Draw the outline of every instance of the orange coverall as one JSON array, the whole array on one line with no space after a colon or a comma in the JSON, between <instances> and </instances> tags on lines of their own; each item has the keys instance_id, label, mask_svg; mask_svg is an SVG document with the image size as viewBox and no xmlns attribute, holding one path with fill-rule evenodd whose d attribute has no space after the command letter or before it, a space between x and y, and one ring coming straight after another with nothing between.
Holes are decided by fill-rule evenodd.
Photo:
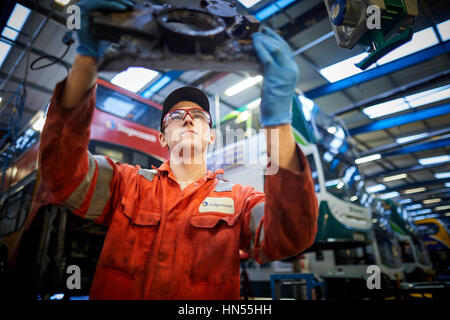
<instances>
[{"instance_id":1,"label":"orange coverall","mask_svg":"<svg viewBox=\"0 0 450 320\"><path fill-rule=\"evenodd\" d=\"M239 249L249 251L258 263L263 263L296 255L312 245L317 229L318 204L308 163L298 145L297 151L302 167L301 173L280 168L278 174L265 176L265 193L259 192L252 187L221 181L215 176L223 170L210 171L203 177L181 190L170 170L169 161L164 162L157 170L117 163L104 156L93 156L88 151L91 121L95 105L95 87L90 91L79 107L70 110L61 108L57 103L65 81L61 81L55 88L41 137L39 164L43 181L59 202L80 216L108 226L107 233L91 288L90 299L240 299L240 263Z\"/></svg>"}]
</instances>

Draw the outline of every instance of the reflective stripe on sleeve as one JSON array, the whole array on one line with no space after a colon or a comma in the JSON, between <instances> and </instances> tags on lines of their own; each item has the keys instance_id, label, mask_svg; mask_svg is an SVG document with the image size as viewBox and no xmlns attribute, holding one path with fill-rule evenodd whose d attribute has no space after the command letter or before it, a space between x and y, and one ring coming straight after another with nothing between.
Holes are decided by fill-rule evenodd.
<instances>
[{"instance_id":1,"label":"reflective stripe on sleeve","mask_svg":"<svg viewBox=\"0 0 450 320\"><path fill-rule=\"evenodd\" d=\"M97 219L102 213L111 195L110 187L113 174L113 169L108 161L102 156L94 156L95 160L97 161L98 173L97 181L93 196L88 210L86 214L86 218L93 220Z\"/></svg>"},{"instance_id":2,"label":"reflective stripe on sleeve","mask_svg":"<svg viewBox=\"0 0 450 320\"><path fill-rule=\"evenodd\" d=\"M256 232L264 215L265 202L261 202L253 207L251 210L250 217L250 230L254 237L256 234ZM260 236L259 238L261 238L256 240L261 242L264 238L264 231L262 225L261 227Z\"/></svg>"},{"instance_id":3,"label":"reflective stripe on sleeve","mask_svg":"<svg viewBox=\"0 0 450 320\"><path fill-rule=\"evenodd\" d=\"M89 170L84 179L77 188L71 195L65 203L66 206L73 210L80 208L90 188L95 172L98 167L98 171L96 183L89 207L84 218L91 220L95 220L101 215L104 208L111 195L110 186L113 174L113 169L108 161L102 156L94 156L90 153L88 153L89 161Z\"/></svg>"},{"instance_id":4,"label":"reflective stripe on sleeve","mask_svg":"<svg viewBox=\"0 0 450 320\"><path fill-rule=\"evenodd\" d=\"M95 172L96 166L96 162L93 156L89 152L89 169L84 179L77 188L70 196L66 201L65 204L68 208L74 210L79 208L83 202L87 194L93 178Z\"/></svg>"}]
</instances>

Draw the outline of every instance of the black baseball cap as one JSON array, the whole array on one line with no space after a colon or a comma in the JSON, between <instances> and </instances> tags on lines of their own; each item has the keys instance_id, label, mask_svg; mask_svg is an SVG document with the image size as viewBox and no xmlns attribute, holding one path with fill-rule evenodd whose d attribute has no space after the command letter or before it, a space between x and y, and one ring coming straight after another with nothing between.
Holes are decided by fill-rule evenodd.
<instances>
[{"instance_id":1,"label":"black baseball cap","mask_svg":"<svg viewBox=\"0 0 450 320\"><path fill-rule=\"evenodd\" d=\"M164 117L175 104L181 101L189 101L194 102L200 106L204 110L209 113L210 107L209 100L206 94L200 89L196 87L190 86L184 86L176 89L168 95L164 101L160 124L160 131L163 131L162 125Z\"/></svg>"}]
</instances>

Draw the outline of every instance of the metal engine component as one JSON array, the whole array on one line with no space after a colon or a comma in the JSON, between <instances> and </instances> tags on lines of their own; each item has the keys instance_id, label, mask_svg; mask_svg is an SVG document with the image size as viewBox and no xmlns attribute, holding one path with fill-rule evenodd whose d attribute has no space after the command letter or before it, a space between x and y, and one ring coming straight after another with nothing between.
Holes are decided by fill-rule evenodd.
<instances>
[{"instance_id":1,"label":"metal engine component","mask_svg":"<svg viewBox=\"0 0 450 320\"><path fill-rule=\"evenodd\" d=\"M117 13L93 13L91 21L92 31L97 38L113 42L99 63L99 71L121 71L131 66L140 66L154 69L199 70L230 71L245 71L260 72L260 64L252 45L251 34L258 31L260 23L252 16L241 16L236 10L236 5L235 1L202 0L199 8L173 7L169 5L158 6L144 0L137 0L133 10Z\"/></svg>"},{"instance_id":2,"label":"metal engine component","mask_svg":"<svg viewBox=\"0 0 450 320\"><path fill-rule=\"evenodd\" d=\"M414 23L414 19L418 14L418 5L417 0L324 0L330 19L337 43L341 47L351 49L357 44L359 44L369 48L370 56L357 65L360 69L365 69L380 58L401 45L411 40L413 32L410 26ZM379 29L369 26L369 19L371 15L371 6L375 6L380 14L379 18L381 27Z\"/></svg>"}]
</instances>

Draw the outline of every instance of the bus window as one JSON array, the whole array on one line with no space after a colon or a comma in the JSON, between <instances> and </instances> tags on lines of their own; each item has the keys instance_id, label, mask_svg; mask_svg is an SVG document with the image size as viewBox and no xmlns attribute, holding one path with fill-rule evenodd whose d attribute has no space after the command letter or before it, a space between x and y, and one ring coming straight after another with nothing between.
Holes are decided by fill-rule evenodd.
<instances>
[{"instance_id":1,"label":"bus window","mask_svg":"<svg viewBox=\"0 0 450 320\"><path fill-rule=\"evenodd\" d=\"M363 264L367 263L366 261L368 258L364 248L360 247L356 247L358 248L348 248L338 249L334 250L336 265L348 265Z\"/></svg>"},{"instance_id":2,"label":"bus window","mask_svg":"<svg viewBox=\"0 0 450 320\"><path fill-rule=\"evenodd\" d=\"M378 245L382 263L390 268L401 268L401 253L397 241L392 239L389 233L376 230L375 233L375 237Z\"/></svg>"},{"instance_id":3,"label":"bus window","mask_svg":"<svg viewBox=\"0 0 450 320\"><path fill-rule=\"evenodd\" d=\"M19 157L33 145L36 143L39 138L40 132L35 130L31 128L30 128L26 130L17 138L14 146L13 149L16 150L15 156L16 160Z\"/></svg>"},{"instance_id":4,"label":"bus window","mask_svg":"<svg viewBox=\"0 0 450 320\"><path fill-rule=\"evenodd\" d=\"M98 85L96 92L96 105L101 110L112 114L141 124L156 130L160 131L160 120L162 112L160 109L151 106L108 88Z\"/></svg>"},{"instance_id":5,"label":"bus window","mask_svg":"<svg viewBox=\"0 0 450 320\"><path fill-rule=\"evenodd\" d=\"M5 202L1 209L0 216L0 237L13 232L17 230L20 219L19 220L20 212L22 201L21 197L22 193L18 191L16 194L8 198Z\"/></svg>"},{"instance_id":6,"label":"bus window","mask_svg":"<svg viewBox=\"0 0 450 320\"><path fill-rule=\"evenodd\" d=\"M153 166L158 167L161 165L162 161L136 150L126 147L98 141L91 140L89 144L89 151L93 154L100 155L104 155L110 157L113 161L117 162L126 163L132 165L139 165L143 168L151 168L152 164Z\"/></svg>"},{"instance_id":7,"label":"bus window","mask_svg":"<svg viewBox=\"0 0 450 320\"><path fill-rule=\"evenodd\" d=\"M410 244L408 241L400 241L401 252L403 261L406 262L414 262L414 258L411 245Z\"/></svg>"},{"instance_id":8,"label":"bus window","mask_svg":"<svg viewBox=\"0 0 450 320\"><path fill-rule=\"evenodd\" d=\"M435 224L431 223L427 223L425 224L417 225L417 229L420 234L424 236L429 236L437 234L439 231L439 226Z\"/></svg>"}]
</instances>

